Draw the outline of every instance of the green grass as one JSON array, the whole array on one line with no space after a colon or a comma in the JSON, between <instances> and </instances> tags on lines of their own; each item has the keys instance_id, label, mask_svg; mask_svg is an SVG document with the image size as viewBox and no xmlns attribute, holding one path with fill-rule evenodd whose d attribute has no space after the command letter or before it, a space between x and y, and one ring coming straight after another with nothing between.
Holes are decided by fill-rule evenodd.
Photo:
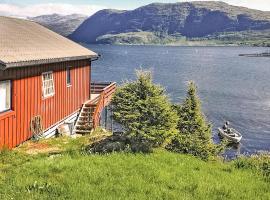
<instances>
[{"instance_id":1,"label":"green grass","mask_svg":"<svg viewBox=\"0 0 270 200\"><path fill-rule=\"evenodd\" d=\"M162 199L248 199L270 199L270 190L269 183L259 174L250 169L238 169L234 167L233 163L223 163L220 161L213 161L205 162L191 156L171 153L161 150L156 150L154 153L146 155L139 154L117 153L106 155L88 155L80 151L84 145L89 142L89 137L84 137L77 139L70 139L64 138L41 141L41 143L59 147L58 153L52 156L50 152L34 155L26 155L27 145L23 146L17 150L12 152L6 151L1 152L0 157L0 200L11 199L92 199Z\"/></svg>"},{"instance_id":2,"label":"green grass","mask_svg":"<svg viewBox=\"0 0 270 200\"><path fill-rule=\"evenodd\" d=\"M269 47L270 43L269 41L270 37L269 33L270 31L268 28L267 30L255 31L226 32L217 33L203 37L193 38L187 38L183 36L179 35L161 35L161 36L156 33L150 32L132 32L116 34L109 34L101 36L97 40L98 43L107 44L122 44L153 45L157 45L180 46L256 46Z\"/></svg>"}]
</instances>

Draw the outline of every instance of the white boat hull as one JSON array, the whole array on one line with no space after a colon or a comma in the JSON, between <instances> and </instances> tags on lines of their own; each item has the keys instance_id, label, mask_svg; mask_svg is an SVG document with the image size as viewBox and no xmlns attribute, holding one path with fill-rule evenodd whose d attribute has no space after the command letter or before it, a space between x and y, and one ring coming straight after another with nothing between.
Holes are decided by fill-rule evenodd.
<instances>
[{"instance_id":1,"label":"white boat hull","mask_svg":"<svg viewBox=\"0 0 270 200\"><path fill-rule=\"evenodd\" d=\"M219 128L218 130L221 137L225 138L230 141L235 143L239 143L241 141L242 137L242 136L239 132L234 129L231 129L232 133L233 134L230 134L226 133L223 129Z\"/></svg>"}]
</instances>

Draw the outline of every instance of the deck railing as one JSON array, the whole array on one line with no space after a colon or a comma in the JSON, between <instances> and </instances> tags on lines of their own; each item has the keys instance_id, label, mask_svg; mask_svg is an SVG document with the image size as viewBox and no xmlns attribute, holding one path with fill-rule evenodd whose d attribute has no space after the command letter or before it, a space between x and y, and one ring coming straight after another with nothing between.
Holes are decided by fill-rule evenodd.
<instances>
[{"instance_id":1,"label":"deck railing","mask_svg":"<svg viewBox=\"0 0 270 200\"><path fill-rule=\"evenodd\" d=\"M109 104L116 89L116 84L115 82L111 82L105 83L107 82L103 82L101 83L91 83L91 94L100 94L98 102L96 106L95 111L93 117L93 127L96 128L98 127L100 123L100 119L102 111L108 104L109 106Z\"/></svg>"},{"instance_id":2,"label":"deck railing","mask_svg":"<svg viewBox=\"0 0 270 200\"><path fill-rule=\"evenodd\" d=\"M92 82L91 85L91 94L101 94L99 93L103 92L104 89L112 84L115 84L112 82Z\"/></svg>"}]
</instances>

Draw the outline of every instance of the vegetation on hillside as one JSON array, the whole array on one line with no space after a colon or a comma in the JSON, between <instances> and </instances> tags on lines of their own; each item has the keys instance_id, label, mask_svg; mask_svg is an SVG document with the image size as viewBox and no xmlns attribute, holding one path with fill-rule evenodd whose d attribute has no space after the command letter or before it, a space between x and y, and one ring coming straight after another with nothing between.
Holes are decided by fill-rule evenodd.
<instances>
[{"instance_id":1,"label":"vegetation on hillside","mask_svg":"<svg viewBox=\"0 0 270 200\"><path fill-rule=\"evenodd\" d=\"M148 32L143 31L137 32L131 32L116 34L108 34L101 36L97 38L97 42L103 44L129 45L137 44L138 45L157 45L180 46L253 46L270 47L270 29L262 31L252 31L230 32L223 32L217 33L203 37L198 37L188 38L184 36L178 35L170 35L158 33Z\"/></svg>"},{"instance_id":2,"label":"vegetation on hillside","mask_svg":"<svg viewBox=\"0 0 270 200\"><path fill-rule=\"evenodd\" d=\"M185 37L181 37L171 36L170 35L150 32L141 31L139 32L132 32L116 34L108 34L98 37L97 40L98 43L107 44L131 44L129 45L136 44L140 44L144 45L151 44L155 44L166 45L175 44L182 41L186 41Z\"/></svg>"},{"instance_id":3,"label":"vegetation on hillside","mask_svg":"<svg viewBox=\"0 0 270 200\"><path fill-rule=\"evenodd\" d=\"M165 4L161 3L154 3L129 11L110 10L108 9L100 11L91 16L70 35L70 38L78 42L93 43L120 44L157 44L180 45L249 45L266 46L270 43L265 40L269 36L270 22L270 12L259 11L242 7L232 6L226 3L214 1L202 2L195 2L186 2ZM265 32L265 37L261 38L260 35L261 32ZM219 37L225 34L230 36L225 38Z\"/></svg>"},{"instance_id":4,"label":"vegetation on hillside","mask_svg":"<svg viewBox=\"0 0 270 200\"><path fill-rule=\"evenodd\" d=\"M263 178L261 174L254 170L249 168L239 168L233 163L225 163L218 161L205 162L192 156L167 152L163 150L156 150L151 154L116 153L104 155L96 154L89 155L84 150L84 146L100 139L98 135L106 136L105 132L95 132L93 136L86 136L75 139L69 138L58 138L40 141L39 143L28 142L12 152L7 150L0 152L0 199L4 200L17 199L15 200L72 199L172 199L182 199L186 200L197 199L224 199L228 200L241 199L251 200L258 199L269 199L270 195L269 182ZM40 149L34 152L33 149Z\"/></svg>"},{"instance_id":5,"label":"vegetation on hillside","mask_svg":"<svg viewBox=\"0 0 270 200\"><path fill-rule=\"evenodd\" d=\"M64 36L67 36L74 32L83 22L83 21L87 19L87 16L85 15L78 14L66 15L53 14L49 15L44 15L33 17L29 17L28 19L38 23L50 29L55 32Z\"/></svg>"},{"instance_id":6,"label":"vegetation on hillside","mask_svg":"<svg viewBox=\"0 0 270 200\"><path fill-rule=\"evenodd\" d=\"M228 45L249 46L255 46L270 47L270 29L269 29L258 31L252 30L236 32L221 32L206 36L202 38L191 38L190 41L197 42L206 42L204 43L211 42L211 41L217 44L224 45Z\"/></svg>"}]
</instances>

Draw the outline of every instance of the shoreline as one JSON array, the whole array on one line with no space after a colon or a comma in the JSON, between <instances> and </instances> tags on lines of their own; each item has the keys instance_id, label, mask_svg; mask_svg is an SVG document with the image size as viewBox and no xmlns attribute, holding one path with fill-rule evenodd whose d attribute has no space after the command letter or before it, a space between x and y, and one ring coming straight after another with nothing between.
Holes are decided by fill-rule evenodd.
<instances>
[{"instance_id":1,"label":"shoreline","mask_svg":"<svg viewBox=\"0 0 270 200\"><path fill-rule=\"evenodd\" d=\"M270 57L270 53L255 53L251 54L239 54L239 56L248 57Z\"/></svg>"},{"instance_id":2,"label":"shoreline","mask_svg":"<svg viewBox=\"0 0 270 200\"><path fill-rule=\"evenodd\" d=\"M266 46L262 46L248 45L240 45L236 44L228 45L224 44L208 45L186 45L168 44L138 44L120 43L114 43L110 44L102 43L95 43L79 42L79 44L85 45L83 44L90 45L98 45L103 46L101 45L114 46L152 46L169 47L247 47L264 48L270 48L270 47Z\"/></svg>"}]
</instances>

